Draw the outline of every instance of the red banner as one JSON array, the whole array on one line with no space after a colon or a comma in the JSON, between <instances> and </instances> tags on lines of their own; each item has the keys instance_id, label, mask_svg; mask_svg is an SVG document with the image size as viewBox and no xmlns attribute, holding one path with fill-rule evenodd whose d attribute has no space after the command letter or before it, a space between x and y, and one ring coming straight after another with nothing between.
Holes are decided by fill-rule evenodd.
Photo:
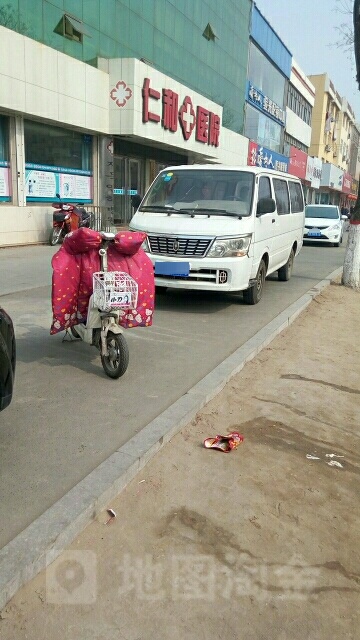
<instances>
[{"instance_id":1,"label":"red banner","mask_svg":"<svg viewBox=\"0 0 360 640\"><path fill-rule=\"evenodd\" d=\"M250 166L256 166L257 162L256 163L258 145L256 142L250 141L249 140L248 151L248 157L247 164Z\"/></svg>"},{"instance_id":2,"label":"red banner","mask_svg":"<svg viewBox=\"0 0 360 640\"><path fill-rule=\"evenodd\" d=\"M350 194L352 190L352 185L353 177L348 173L344 173L343 178L342 192L345 193Z\"/></svg>"},{"instance_id":3,"label":"red banner","mask_svg":"<svg viewBox=\"0 0 360 640\"><path fill-rule=\"evenodd\" d=\"M289 168L289 173L300 178L301 179L305 180L306 173L307 159L308 157L306 153L293 146L290 147Z\"/></svg>"}]
</instances>

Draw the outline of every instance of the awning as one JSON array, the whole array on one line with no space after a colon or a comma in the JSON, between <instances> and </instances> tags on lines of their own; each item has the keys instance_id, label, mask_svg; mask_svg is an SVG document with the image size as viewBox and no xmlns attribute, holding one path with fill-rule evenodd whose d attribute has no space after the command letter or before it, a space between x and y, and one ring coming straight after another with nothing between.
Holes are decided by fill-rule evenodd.
<instances>
[{"instance_id":1,"label":"awning","mask_svg":"<svg viewBox=\"0 0 360 640\"><path fill-rule=\"evenodd\" d=\"M64 16L65 20L69 22L73 29L78 32L89 37L91 37L90 33L87 31L82 22L69 15L65 13Z\"/></svg>"}]
</instances>

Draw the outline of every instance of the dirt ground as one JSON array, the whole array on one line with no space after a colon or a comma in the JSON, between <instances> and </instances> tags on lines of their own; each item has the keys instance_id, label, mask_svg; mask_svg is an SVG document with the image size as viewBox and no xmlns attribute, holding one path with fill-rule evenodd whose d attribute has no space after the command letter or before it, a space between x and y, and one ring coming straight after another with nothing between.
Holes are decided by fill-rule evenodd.
<instances>
[{"instance_id":1,"label":"dirt ground","mask_svg":"<svg viewBox=\"0 0 360 640\"><path fill-rule=\"evenodd\" d=\"M359 640L360 634L359 462L360 364L358 341L360 294L334 283L312 302L305 312L237 375L203 410L156 455L110 506L117 515L107 525L108 513L102 513L59 559L17 593L0 615L0 637L4 640L116 640L233 640ZM237 430L244 436L244 443L228 454L203 447L204 438Z\"/></svg>"}]
</instances>

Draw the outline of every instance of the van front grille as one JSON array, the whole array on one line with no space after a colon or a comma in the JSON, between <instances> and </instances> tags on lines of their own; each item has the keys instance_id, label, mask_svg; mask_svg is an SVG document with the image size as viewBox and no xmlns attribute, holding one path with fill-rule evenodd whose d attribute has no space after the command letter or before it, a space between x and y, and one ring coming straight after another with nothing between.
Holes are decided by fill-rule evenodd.
<instances>
[{"instance_id":1,"label":"van front grille","mask_svg":"<svg viewBox=\"0 0 360 640\"><path fill-rule=\"evenodd\" d=\"M156 236L148 234L148 239L151 253L159 255L179 256L196 257L201 257L205 256L213 238L200 238L169 236Z\"/></svg>"}]
</instances>

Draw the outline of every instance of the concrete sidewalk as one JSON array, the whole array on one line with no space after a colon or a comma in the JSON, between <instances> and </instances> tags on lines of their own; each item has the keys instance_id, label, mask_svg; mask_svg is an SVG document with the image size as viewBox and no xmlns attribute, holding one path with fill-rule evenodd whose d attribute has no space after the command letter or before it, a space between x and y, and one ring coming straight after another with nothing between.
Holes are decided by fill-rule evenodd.
<instances>
[{"instance_id":1,"label":"concrete sidewalk","mask_svg":"<svg viewBox=\"0 0 360 640\"><path fill-rule=\"evenodd\" d=\"M0 633L2 640L43 639L175 639L318 640L359 637L360 572L358 500L359 448L360 362L356 341L360 295L326 280L230 358L93 473L23 535L5 548L0 560L1 594L4 600L45 564L49 566L17 592L0 615ZM244 434L244 442L229 454L203 448L204 438L234 430ZM110 516L103 507L107 504L117 515L106 524ZM74 537L92 517L93 521L78 537Z\"/></svg>"}]
</instances>

